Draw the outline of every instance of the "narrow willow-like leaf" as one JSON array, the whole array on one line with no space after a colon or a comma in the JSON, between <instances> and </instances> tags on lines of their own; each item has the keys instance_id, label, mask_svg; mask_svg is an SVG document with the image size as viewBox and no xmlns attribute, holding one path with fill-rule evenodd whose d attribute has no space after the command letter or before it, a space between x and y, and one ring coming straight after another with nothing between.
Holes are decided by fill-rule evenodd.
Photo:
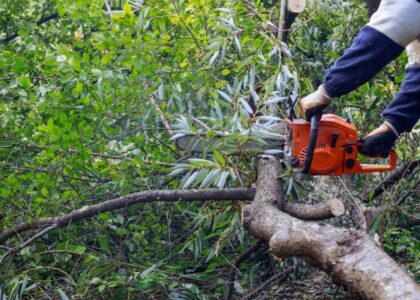
<instances>
[{"instance_id":1,"label":"narrow willow-like leaf","mask_svg":"<svg viewBox=\"0 0 420 300\"><path fill-rule=\"evenodd\" d=\"M97 87L98 95L101 101L103 101L102 87L102 83L103 77L99 77L98 81L97 82Z\"/></svg>"},{"instance_id":2,"label":"narrow willow-like leaf","mask_svg":"<svg viewBox=\"0 0 420 300\"><path fill-rule=\"evenodd\" d=\"M212 56L209 62L209 65L210 67L217 58L219 54L219 50L217 50Z\"/></svg>"},{"instance_id":3,"label":"narrow willow-like leaf","mask_svg":"<svg viewBox=\"0 0 420 300\"><path fill-rule=\"evenodd\" d=\"M223 188L225 186L229 173L228 171L223 171L217 184L217 185L219 188Z\"/></svg>"},{"instance_id":4,"label":"narrow willow-like leaf","mask_svg":"<svg viewBox=\"0 0 420 300\"><path fill-rule=\"evenodd\" d=\"M216 91L224 98L224 99L230 103L234 102L233 101L231 97L231 96L224 92L219 90Z\"/></svg>"},{"instance_id":5,"label":"narrow willow-like leaf","mask_svg":"<svg viewBox=\"0 0 420 300\"><path fill-rule=\"evenodd\" d=\"M248 103L247 101L246 101L242 98L239 99L241 103L244 108L249 114L253 114L254 113L252 109Z\"/></svg>"},{"instance_id":6,"label":"narrow willow-like leaf","mask_svg":"<svg viewBox=\"0 0 420 300\"><path fill-rule=\"evenodd\" d=\"M226 162L223 156L218 150L214 149L213 151L214 157L215 157L217 162L222 165L225 165L226 163Z\"/></svg>"},{"instance_id":7,"label":"narrow willow-like leaf","mask_svg":"<svg viewBox=\"0 0 420 300\"><path fill-rule=\"evenodd\" d=\"M250 86L250 91L253 98L255 102L259 102L260 98L259 96L253 87L254 86Z\"/></svg>"},{"instance_id":8,"label":"narrow willow-like leaf","mask_svg":"<svg viewBox=\"0 0 420 300\"><path fill-rule=\"evenodd\" d=\"M199 173L200 172L196 171L192 173L188 178L185 183L182 187L184 189L188 188L196 179L198 177Z\"/></svg>"}]
</instances>

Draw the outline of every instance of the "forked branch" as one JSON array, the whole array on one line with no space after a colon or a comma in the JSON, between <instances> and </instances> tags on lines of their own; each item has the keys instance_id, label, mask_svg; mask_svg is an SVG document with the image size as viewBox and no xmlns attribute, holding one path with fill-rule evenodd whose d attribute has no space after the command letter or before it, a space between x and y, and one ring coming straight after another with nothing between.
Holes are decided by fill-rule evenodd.
<instances>
[{"instance_id":1,"label":"forked branch","mask_svg":"<svg viewBox=\"0 0 420 300\"><path fill-rule=\"evenodd\" d=\"M259 178L255 198L252 204L244 208L243 218L244 226L256 237L269 241L271 251L279 258L294 256L302 257L312 264L327 272L338 282L357 292L363 299L420 299L420 289L411 277L391 258L381 250L367 234L359 230L338 228L324 223L304 222L280 211L276 208L278 203L282 203L281 183L278 179L278 175L281 170L281 165L275 158L259 160L258 173Z\"/></svg>"}]
</instances>

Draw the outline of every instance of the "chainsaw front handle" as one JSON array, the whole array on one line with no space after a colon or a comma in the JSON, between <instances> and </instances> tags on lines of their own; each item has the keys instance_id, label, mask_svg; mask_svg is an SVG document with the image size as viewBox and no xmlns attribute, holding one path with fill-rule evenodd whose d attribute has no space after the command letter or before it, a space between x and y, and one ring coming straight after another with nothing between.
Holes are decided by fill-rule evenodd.
<instances>
[{"instance_id":1,"label":"chainsaw front handle","mask_svg":"<svg viewBox=\"0 0 420 300\"><path fill-rule=\"evenodd\" d=\"M310 123L311 123L309 140L307 149L307 153L302 170L301 171L302 174L308 174L310 170L312 163L318 135L318 127L319 121L322 117L322 113L318 113L318 114L312 116L311 119Z\"/></svg>"}]
</instances>

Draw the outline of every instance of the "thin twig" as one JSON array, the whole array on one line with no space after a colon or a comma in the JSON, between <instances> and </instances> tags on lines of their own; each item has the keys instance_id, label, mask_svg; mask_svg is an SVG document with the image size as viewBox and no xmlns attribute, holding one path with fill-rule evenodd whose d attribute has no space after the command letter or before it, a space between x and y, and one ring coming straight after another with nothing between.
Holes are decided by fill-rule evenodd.
<instances>
[{"instance_id":1,"label":"thin twig","mask_svg":"<svg viewBox=\"0 0 420 300\"><path fill-rule=\"evenodd\" d=\"M302 264L298 263L297 265L288 267L288 268L281 272L275 275L263 282L260 286L244 296L240 299L243 300L249 299L251 298L262 291L274 282L280 280L282 280L286 278L286 276L300 268Z\"/></svg>"},{"instance_id":2,"label":"thin twig","mask_svg":"<svg viewBox=\"0 0 420 300\"><path fill-rule=\"evenodd\" d=\"M53 14L46 16L43 17L36 21L36 25L40 26L41 25L53 19L58 18L58 13L53 13ZM0 40L0 42L5 43L6 43L18 37L20 33L16 32L4 38L5 39Z\"/></svg>"},{"instance_id":3,"label":"thin twig","mask_svg":"<svg viewBox=\"0 0 420 300\"><path fill-rule=\"evenodd\" d=\"M55 229L58 228L59 224L58 225L57 223L45 228L27 240L19 246L11 249L7 251L4 255L0 257L0 266L4 260L11 255L12 255L23 249L31 244L46 234Z\"/></svg>"},{"instance_id":4,"label":"thin twig","mask_svg":"<svg viewBox=\"0 0 420 300\"><path fill-rule=\"evenodd\" d=\"M404 178L411 174L416 168L420 166L420 160L410 160L392 172L387 176L369 192L363 197L363 200L366 201L373 199L379 196L384 192Z\"/></svg>"},{"instance_id":5,"label":"thin twig","mask_svg":"<svg viewBox=\"0 0 420 300\"><path fill-rule=\"evenodd\" d=\"M250 255L260 248L262 244L264 241L260 238L255 244L249 247L241 254L238 257L235 261L230 273L228 281L228 291L226 295L225 296L225 300L227 300L231 299L233 294L234 288L234 284L237 272L240 264L244 261L249 258Z\"/></svg>"},{"instance_id":6,"label":"thin twig","mask_svg":"<svg viewBox=\"0 0 420 300\"><path fill-rule=\"evenodd\" d=\"M104 3L108 13L110 16L113 16L113 12L109 3L108 0L105 0Z\"/></svg>"}]
</instances>

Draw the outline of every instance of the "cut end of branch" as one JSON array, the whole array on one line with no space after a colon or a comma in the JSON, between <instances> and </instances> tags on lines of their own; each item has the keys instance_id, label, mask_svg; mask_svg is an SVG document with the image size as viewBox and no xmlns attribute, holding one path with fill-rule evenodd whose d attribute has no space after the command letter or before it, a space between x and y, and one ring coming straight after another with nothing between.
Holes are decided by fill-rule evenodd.
<instances>
[{"instance_id":1,"label":"cut end of branch","mask_svg":"<svg viewBox=\"0 0 420 300\"><path fill-rule=\"evenodd\" d=\"M328 200L329 204L329 210L330 210L332 215L336 217L343 215L344 215L346 209L344 203L340 200L336 198L335 198Z\"/></svg>"},{"instance_id":2,"label":"cut end of branch","mask_svg":"<svg viewBox=\"0 0 420 300\"><path fill-rule=\"evenodd\" d=\"M344 214L346 210L344 203L340 200L336 198L323 201L317 204L312 205L295 203L288 203L284 202L282 206L282 210L292 216L302 220L321 220L340 216Z\"/></svg>"},{"instance_id":3,"label":"cut end of branch","mask_svg":"<svg viewBox=\"0 0 420 300\"><path fill-rule=\"evenodd\" d=\"M300 13L304 11L306 3L306 0L288 0L288 10L293 13Z\"/></svg>"},{"instance_id":4,"label":"cut end of branch","mask_svg":"<svg viewBox=\"0 0 420 300\"><path fill-rule=\"evenodd\" d=\"M253 218L254 213L254 209L251 205L247 205L243 208L242 212L242 216L243 224L245 227L249 227L249 225L251 222Z\"/></svg>"}]
</instances>

